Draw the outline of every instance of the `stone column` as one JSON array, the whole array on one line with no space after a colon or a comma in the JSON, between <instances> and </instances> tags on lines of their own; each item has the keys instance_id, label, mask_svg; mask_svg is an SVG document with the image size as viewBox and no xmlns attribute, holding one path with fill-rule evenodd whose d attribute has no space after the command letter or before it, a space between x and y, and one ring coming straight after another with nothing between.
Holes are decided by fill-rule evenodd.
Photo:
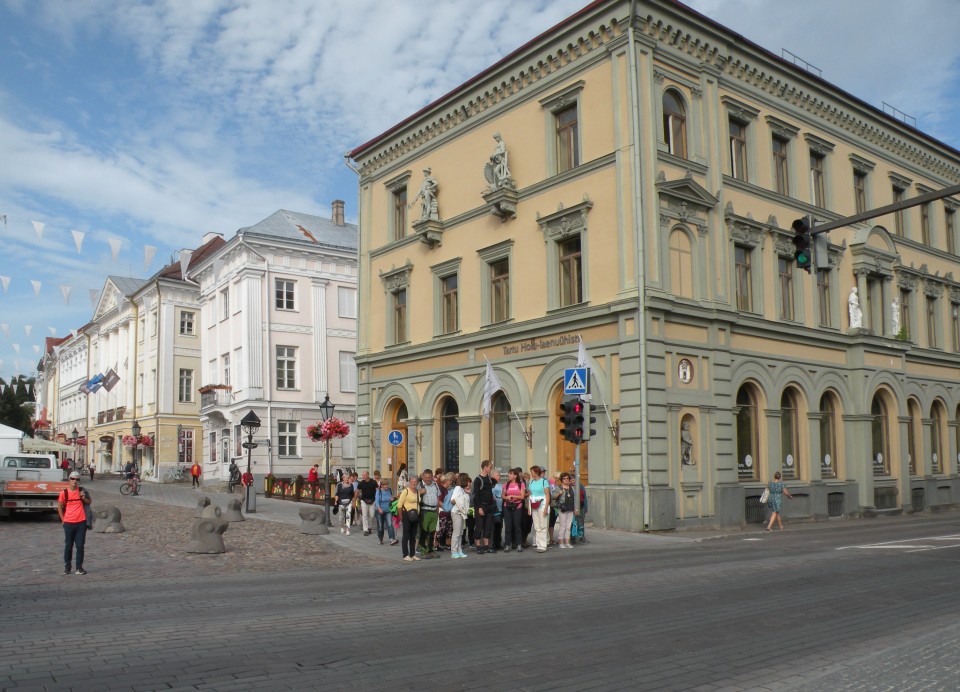
<instances>
[{"instance_id":1,"label":"stone column","mask_svg":"<svg viewBox=\"0 0 960 692\"><path fill-rule=\"evenodd\" d=\"M891 333L892 327L892 293L891 289L892 285L892 277L884 277L881 284L881 294L883 322L882 329L873 330L879 336L897 337L896 334Z\"/></svg>"},{"instance_id":2,"label":"stone column","mask_svg":"<svg viewBox=\"0 0 960 692\"><path fill-rule=\"evenodd\" d=\"M243 279L241 285L243 292L243 325L248 356L245 360L248 366L247 377L250 391L247 398L252 399L263 398L263 376L264 358L268 359L272 364L273 354L264 353L264 345L265 337L262 304L262 289L263 279L259 276L248 276Z\"/></svg>"},{"instance_id":3,"label":"stone column","mask_svg":"<svg viewBox=\"0 0 960 692\"><path fill-rule=\"evenodd\" d=\"M867 276L868 272L865 270L857 270L855 273L859 299L862 316L862 328L867 329L872 328L872 321L870 317L871 311L869 304L867 290ZM848 326L849 324L849 309L848 311Z\"/></svg>"},{"instance_id":4,"label":"stone column","mask_svg":"<svg viewBox=\"0 0 960 692\"><path fill-rule=\"evenodd\" d=\"M319 402L329 393L328 376L329 361L327 343L327 313L326 300L327 286L329 282L321 280L313 280L311 285L312 293L313 313L312 317L313 327L313 358L315 400Z\"/></svg>"}]
</instances>

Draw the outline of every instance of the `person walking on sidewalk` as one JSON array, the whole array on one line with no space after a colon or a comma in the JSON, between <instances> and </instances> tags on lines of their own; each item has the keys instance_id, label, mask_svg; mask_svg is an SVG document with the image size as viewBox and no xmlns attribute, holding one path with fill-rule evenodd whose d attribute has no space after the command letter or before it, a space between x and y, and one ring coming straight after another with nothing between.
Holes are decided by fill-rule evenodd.
<instances>
[{"instance_id":1,"label":"person walking on sidewalk","mask_svg":"<svg viewBox=\"0 0 960 692\"><path fill-rule=\"evenodd\" d=\"M420 557L416 553L416 547L419 518L420 494L417 486L418 482L417 476L412 476L408 481L407 487L400 492L398 498L398 511L402 521L403 532L402 537L402 544L403 560L408 562L419 561Z\"/></svg>"},{"instance_id":2,"label":"person walking on sidewalk","mask_svg":"<svg viewBox=\"0 0 960 692\"><path fill-rule=\"evenodd\" d=\"M363 471L360 482L358 482L357 489L359 493L359 503L362 519L363 536L369 536L372 532L373 527L375 520L375 500L378 489L377 482L370 478L369 471Z\"/></svg>"},{"instance_id":3,"label":"person walking on sidewalk","mask_svg":"<svg viewBox=\"0 0 960 692\"><path fill-rule=\"evenodd\" d=\"M452 489L451 514L452 527L451 544L451 558L467 558L463 548L463 543L465 524L470 507L469 494L466 489L470 486L470 476L465 473L460 473L456 481L456 486Z\"/></svg>"},{"instance_id":4,"label":"person walking on sidewalk","mask_svg":"<svg viewBox=\"0 0 960 692\"><path fill-rule=\"evenodd\" d=\"M192 488L200 488L200 478L202 471L200 464L198 462L194 462L192 466L190 471L192 479Z\"/></svg>"},{"instance_id":5,"label":"person walking on sidewalk","mask_svg":"<svg viewBox=\"0 0 960 692\"><path fill-rule=\"evenodd\" d=\"M771 514L770 520L766 527L766 531L771 531L775 520L782 532L783 526L781 518L782 503L784 495L789 498L793 498L792 494L789 492L781 481L781 472L777 471L774 475L774 480L767 485L769 491L768 504Z\"/></svg>"},{"instance_id":6,"label":"person walking on sidewalk","mask_svg":"<svg viewBox=\"0 0 960 692\"><path fill-rule=\"evenodd\" d=\"M439 516L440 491L437 483L435 482L433 472L428 469L424 471L418 487L421 505L420 512L420 525L419 548L420 556L426 559L434 558L434 544Z\"/></svg>"},{"instance_id":7,"label":"person walking on sidewalk","mask_svg":"<svg viewBox=\"0 0 960 692\"><path fill-rule=\"evenodd\" d=\"M336 499L338 503L338 511L340 515L340 532L346 535L350 535L351 518L355 494L355 490L350 476L346 476L338 485L335 492Z\"/></svg>"},{"instance_id":8,"label":"person walking on sidewalk","mask_svg":"<svg viewBox=\"0 0 960 692\"><path fill-rule=\"evenodd\" d=\"M80 472L74 471L69 474L68 481L68 487L59 494L57 509L63 526L65 542L64 547L64 575L71 574L75 547L76 553L77 574L82 575L87 574L83 566L85 554L85 538L87 529L85 505L89 505L91 501L89 493L79 485Z\"/></svg>"},{"instance_id":9,"label":"person walking on sidewalk","mask_svg":"<svg viewBox=\"0 0 960 692\"><path fill-rule=\"evenodd\" d=\"M383 543L385 530L389 537L389 545L394 545L398 542L396 538L391 515L389 509L394 497L388 481L381 481L380 485L375 494L374 507L377 529L377 533L381 546Z\"/></svg>"},{"instance_id":10,"label":"person walking on sidewalk","mask_svg":"<svg viewBox=\"0 0 960 692\"><path fill-rule=\"evenodd\" d=\"M229 468L228 489L228 493L233 493L234 487L240 483L241 475L239 468L235 461L231 460Z\"/></svg>"}]
</instances>

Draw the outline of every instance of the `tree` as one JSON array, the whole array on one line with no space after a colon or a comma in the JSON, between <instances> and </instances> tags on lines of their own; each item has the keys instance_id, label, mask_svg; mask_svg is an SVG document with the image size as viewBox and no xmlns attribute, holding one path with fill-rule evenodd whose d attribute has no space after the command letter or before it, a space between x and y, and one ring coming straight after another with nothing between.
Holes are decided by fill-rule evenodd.
<instances>
[{"instance_id":1,"label":"tree","mask_svg":"<svg viewBox=\"0 0 960 692\"><path fill-rule=\"evenodd\" d=\"M32 397L29 393L29 385L34 385L34 379L19 376L7 382L1 377L0 382L3 386L3 391L0 395L0 423L22 431L31 436L33 432L31 422L35 407Z\"/></svg>"}]
</instances>

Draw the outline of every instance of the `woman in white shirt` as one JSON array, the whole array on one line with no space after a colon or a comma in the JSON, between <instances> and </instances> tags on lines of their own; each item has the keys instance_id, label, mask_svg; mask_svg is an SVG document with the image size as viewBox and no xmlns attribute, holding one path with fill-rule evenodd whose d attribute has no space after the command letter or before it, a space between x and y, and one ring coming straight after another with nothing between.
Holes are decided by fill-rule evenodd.
<instances>
[{"instance_id":1,"label":"woman in white shirt","mask_svg":"<svg viewBox=\"0 0 960 692\"><path fill-rule=\"evenodd\" d=\"M457 479L457 485L453 490L451 515L452 523L451 550L451 558L467 558L462 545L464 529L470 506L469 494L466 489L472 483L469 475L465 473L460 473Z\"/></svg>"},{"instance_id":2,"label":"woman in white shirt","mask_svg":"<svg viewBox=\"0 0 960 692\"><path fill-rule=\"evenodd\" d=\"M547 550L550 511L550 488L549 483L543 474L543 469L537 465L530 468L531 479L528 485L529 497L529 511L532 516L535 535L536 552L543 553Z\"/></svg>"}]
</instances>

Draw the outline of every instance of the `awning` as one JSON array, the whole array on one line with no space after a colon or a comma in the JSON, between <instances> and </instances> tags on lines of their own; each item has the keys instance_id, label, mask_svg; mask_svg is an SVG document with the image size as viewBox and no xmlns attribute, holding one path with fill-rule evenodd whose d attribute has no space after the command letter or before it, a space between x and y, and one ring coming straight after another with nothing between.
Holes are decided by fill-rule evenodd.
<instances>
[{"instance_id":1,"label":"awning","mask_svg":"<svg viewBox=\"0 0 960 692\"><path fill-rule=\"evenodd\" d=\"M38 453L49 452L74 452L74 447L43 439L35 438L25 438L21 442L21 447L24 452Z\"/></svg>"}]
</instances>

